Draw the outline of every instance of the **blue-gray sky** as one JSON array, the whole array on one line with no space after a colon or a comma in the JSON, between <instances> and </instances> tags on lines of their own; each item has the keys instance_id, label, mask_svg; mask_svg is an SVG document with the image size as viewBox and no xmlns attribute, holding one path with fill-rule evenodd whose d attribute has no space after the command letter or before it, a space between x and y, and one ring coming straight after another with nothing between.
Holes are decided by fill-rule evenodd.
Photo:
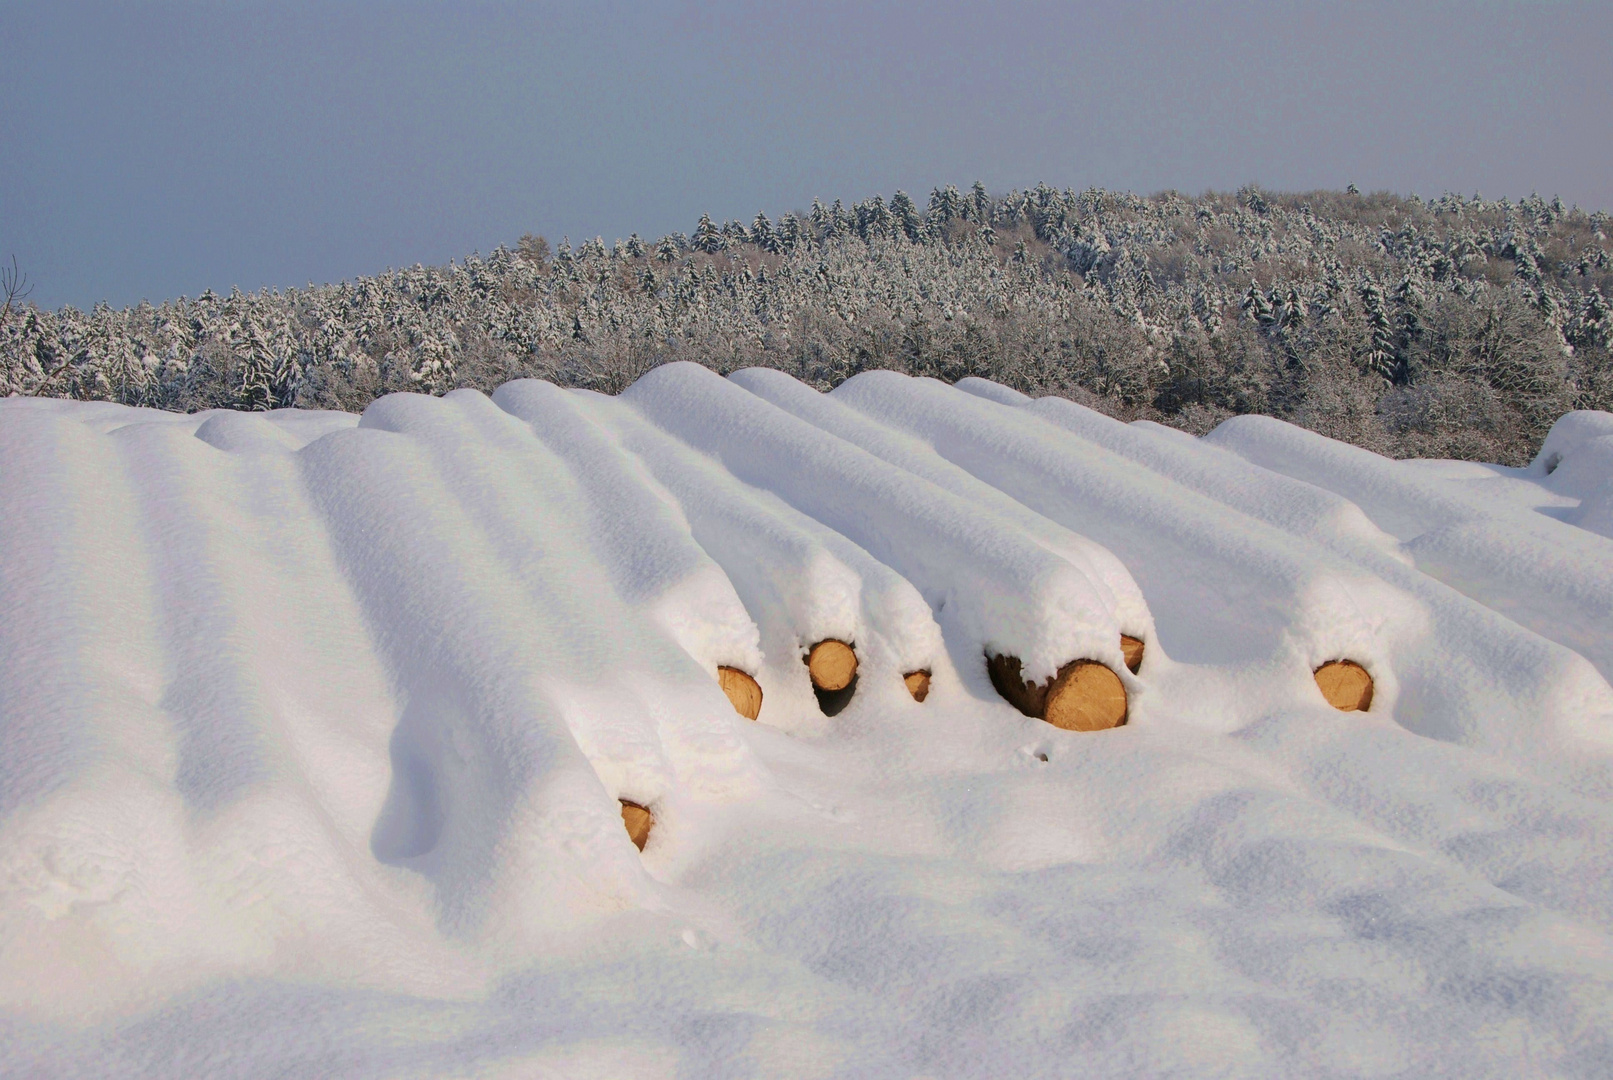
<instances>
[{"instance_id":1,"label":"blue-gray sky","mask_svg":"<svg viewBox=\"0 0 1613 1080\"><path fill-rule=\"evenodd\" d=\"M1195 192L1256 182L1273 189L1358 186L1416 193L1556 194L1587 207L1613 208L1613 4L1456 3L944 3L248 4L38 3L2 0L0 25L0 258L14 254L37 285L33 300L47 307L331 281L409 263L441 262L533 232L578 239L691 230L702 210L719 219L805 208L815 196L853 200L903 187L922 203L933 184L983 182L994 192L1029 184Z\"/></svg>"}]
</instances>

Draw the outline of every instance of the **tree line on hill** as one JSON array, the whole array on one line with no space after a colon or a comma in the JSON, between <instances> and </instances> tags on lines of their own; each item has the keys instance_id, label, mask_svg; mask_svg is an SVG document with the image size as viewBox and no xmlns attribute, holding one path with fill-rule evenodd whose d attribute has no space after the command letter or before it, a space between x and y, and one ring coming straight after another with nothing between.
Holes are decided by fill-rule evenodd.
<instances>
[{"instance_id":1,"label":"tree line on hill","mask_svg":"<svg viewBox=\"0 0 1613 1080\"><path fill-rule=\"evenodd\" d=\"M994 198L978 183L966 191L939 186L922 207L906 193L721 224L703 215L692 234L551 246L538 236L445 266L406 268L338 284L55 312L15 299L0 307L0 393L106 400L177 410L301 407L358 410L383 393L492 387L525 376L614 394L659 363L691 359L722 372L753 365L774 366L825 390L863 370L886 368L949 380L981 375L1034 395L1063 395L1123 419L1149 418L1199 434L1231 414L1264 412L1386 454L1526 462L1555 417L1572 408L1613 408L1610 217L1542 199L1422 198L1360 192L1156 194L1037 187Z\"/></svg>"}]
</instances>

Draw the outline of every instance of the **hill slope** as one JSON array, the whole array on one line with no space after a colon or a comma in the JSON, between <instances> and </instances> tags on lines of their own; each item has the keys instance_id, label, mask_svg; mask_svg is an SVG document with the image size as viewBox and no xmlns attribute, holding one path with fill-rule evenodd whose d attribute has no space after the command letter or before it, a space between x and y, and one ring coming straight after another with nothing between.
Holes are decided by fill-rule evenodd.
<instances>
[{"instance_id":1,"label":"hill slope","mask_svg":"<svg viewBox=\"0 0 1613 1080\"><path fill-rule=\"evenodd\" d=\"M720 225L704 217L691 235L558 246L538 238L448 267L404 269L339 285L80 312L14 308L0 318L0 392L110 400L182 410L295 406L358 411L386 391L494 387L524 375L615 394L657 363L693 359L723 373L751 364L779 368L824 390L863 370L888 369L948 379L983 376L1028 393L1063 395L1126 419L1154 419L1200 434L1230 414L1267 413L1392 456L1442 456L1520 464L1530 459L1553 419L1570 409L1613 409L1610 219L1549 200L1420 199L1346 192L1136 195L1039 187L993 199L978 185L971 193L937 187L923 209L905 194Z\"/></svg>"}]
</instances>

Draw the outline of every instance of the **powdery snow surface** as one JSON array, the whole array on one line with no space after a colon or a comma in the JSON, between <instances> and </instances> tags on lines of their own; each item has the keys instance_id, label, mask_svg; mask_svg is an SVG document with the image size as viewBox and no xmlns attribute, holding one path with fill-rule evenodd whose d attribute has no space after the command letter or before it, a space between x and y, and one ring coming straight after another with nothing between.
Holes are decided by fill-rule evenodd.
<instances>
[{"instance_id":1,"label":"powdery snow surface","mask_svg":"<svg viewBox=\"0 0 1613 1080\"><path fill-rule=\"evenodd\" d=\"M105 1077L1498 1077L1613 1076L1613 415L1564 416L1530 468L1387 460L1264 417L1235 418L1202 440L994 386L865 373L824 396L774 371L718 375L681 363L653 370L618 399L519 381L496 392L383 398L361 416L303 413L173 415L101 404L9 399L0 411L0 1075ZM1080 657L1122 672L1131 719L1110 732L1068 733L1017 713L992 691L983 658L1014 654L1037 679ZM823 637L853 642L861 664L850 705L825 717L801 657ZM1327 706L1310 671L1338 657L1363 663L1377 687L1367 713ZM738 717L715 679L719 665L753 672L766 694L758 722ZM622 828L618 798L651 806L657 823L641 856ZM1148 643L1139 673L1124 670L1120 634ZM902 685L917 669L934 673L922 705Z\"/></svg>"}]
</instances>

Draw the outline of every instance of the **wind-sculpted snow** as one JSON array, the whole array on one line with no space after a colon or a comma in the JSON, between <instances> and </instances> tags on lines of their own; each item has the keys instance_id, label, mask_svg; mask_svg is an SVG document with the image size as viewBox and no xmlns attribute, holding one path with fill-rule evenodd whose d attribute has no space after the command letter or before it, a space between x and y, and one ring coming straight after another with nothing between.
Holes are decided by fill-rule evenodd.
<instances>
[{"instance_id":1,"label":"wind-sculpted snow","mask_svg":"<svg viewBox=\"0 0 1613 1080\"><path fill-rule=\"evenodd\" d=\"M1122 617L1141 615L1141 599L1131 582L1058 556L989 512L916 474L887 463L831 433L797 419L696 364L665 365L641 379L622 398L660 426L714 456L739 479L769 490L859 545L909 579L947 622L956 619L972 651L1000 652L1022 657L1030 679L1050 678L1063 661L1087 655L1123 666L1118 651Z\"/></svg>"},{"instance_id":2,"label":"wind-sculpted snow","mask_svg":"<svg viewBox=\"0 0 1613 1080\"><path fill-rule=\"evenodd\" d=\"M1606 678L1613 673L1613 540L1575 526L1472 490L1476 485L1448 485L1381 458L1264 417L1240 417L1225 423L1207 438L1261 466L1345 495L1401 542L1419 569L1546 637L1572 647L1598 666ZM1527 473L1541 502L1557 487L1544 467L1551 454L1576 460L1576 466L1561 479L1569 481L1613 460L1600 438L1569 435L1583 428L1596 429L1575 412L1560 422L1565 429ZM1585 512L1595 520L1611 476L1604 468L1600 486L1594 479L1578 487ZM1491 474L1499 486L1513 478Z\"/></svg>"},{"instance_id":3,"label":"wind-sculpted snow","mask_svg":"<svg viewBox=\"0 0 1613 1080\"><path fill-rule=\"evenodd\" d=\"M615 398L538 383L378 400L363 413L171 414L104 404L4 399L0 412L0 1075L56 1076L1607 1076L1613 1058L1613 415L1581 412L1560 419L1529 469L1385 459L1263 417L1232 419L1203 440L970 379L958 387L877 371L822 394L778 372L669 364ZM1004 703L986 671L1000 653L1038 681L1083 658L1110 666L1130 698L1124 726L1065 732ZM859 661L849 704L828 716L802 658L825 638L851 644ZM1360 663L1375 683L1366 712L1329 707L1311 671L1331 659ZM718 683L719 667L750 674L764 693L758 720L740 718ZM642 854L623 829L621 799L654 812ZM1121 634L1146 642L1140 669L1126 670ZM922 703L902 680L930 673Z\"/></svg>"}]
</instances>

